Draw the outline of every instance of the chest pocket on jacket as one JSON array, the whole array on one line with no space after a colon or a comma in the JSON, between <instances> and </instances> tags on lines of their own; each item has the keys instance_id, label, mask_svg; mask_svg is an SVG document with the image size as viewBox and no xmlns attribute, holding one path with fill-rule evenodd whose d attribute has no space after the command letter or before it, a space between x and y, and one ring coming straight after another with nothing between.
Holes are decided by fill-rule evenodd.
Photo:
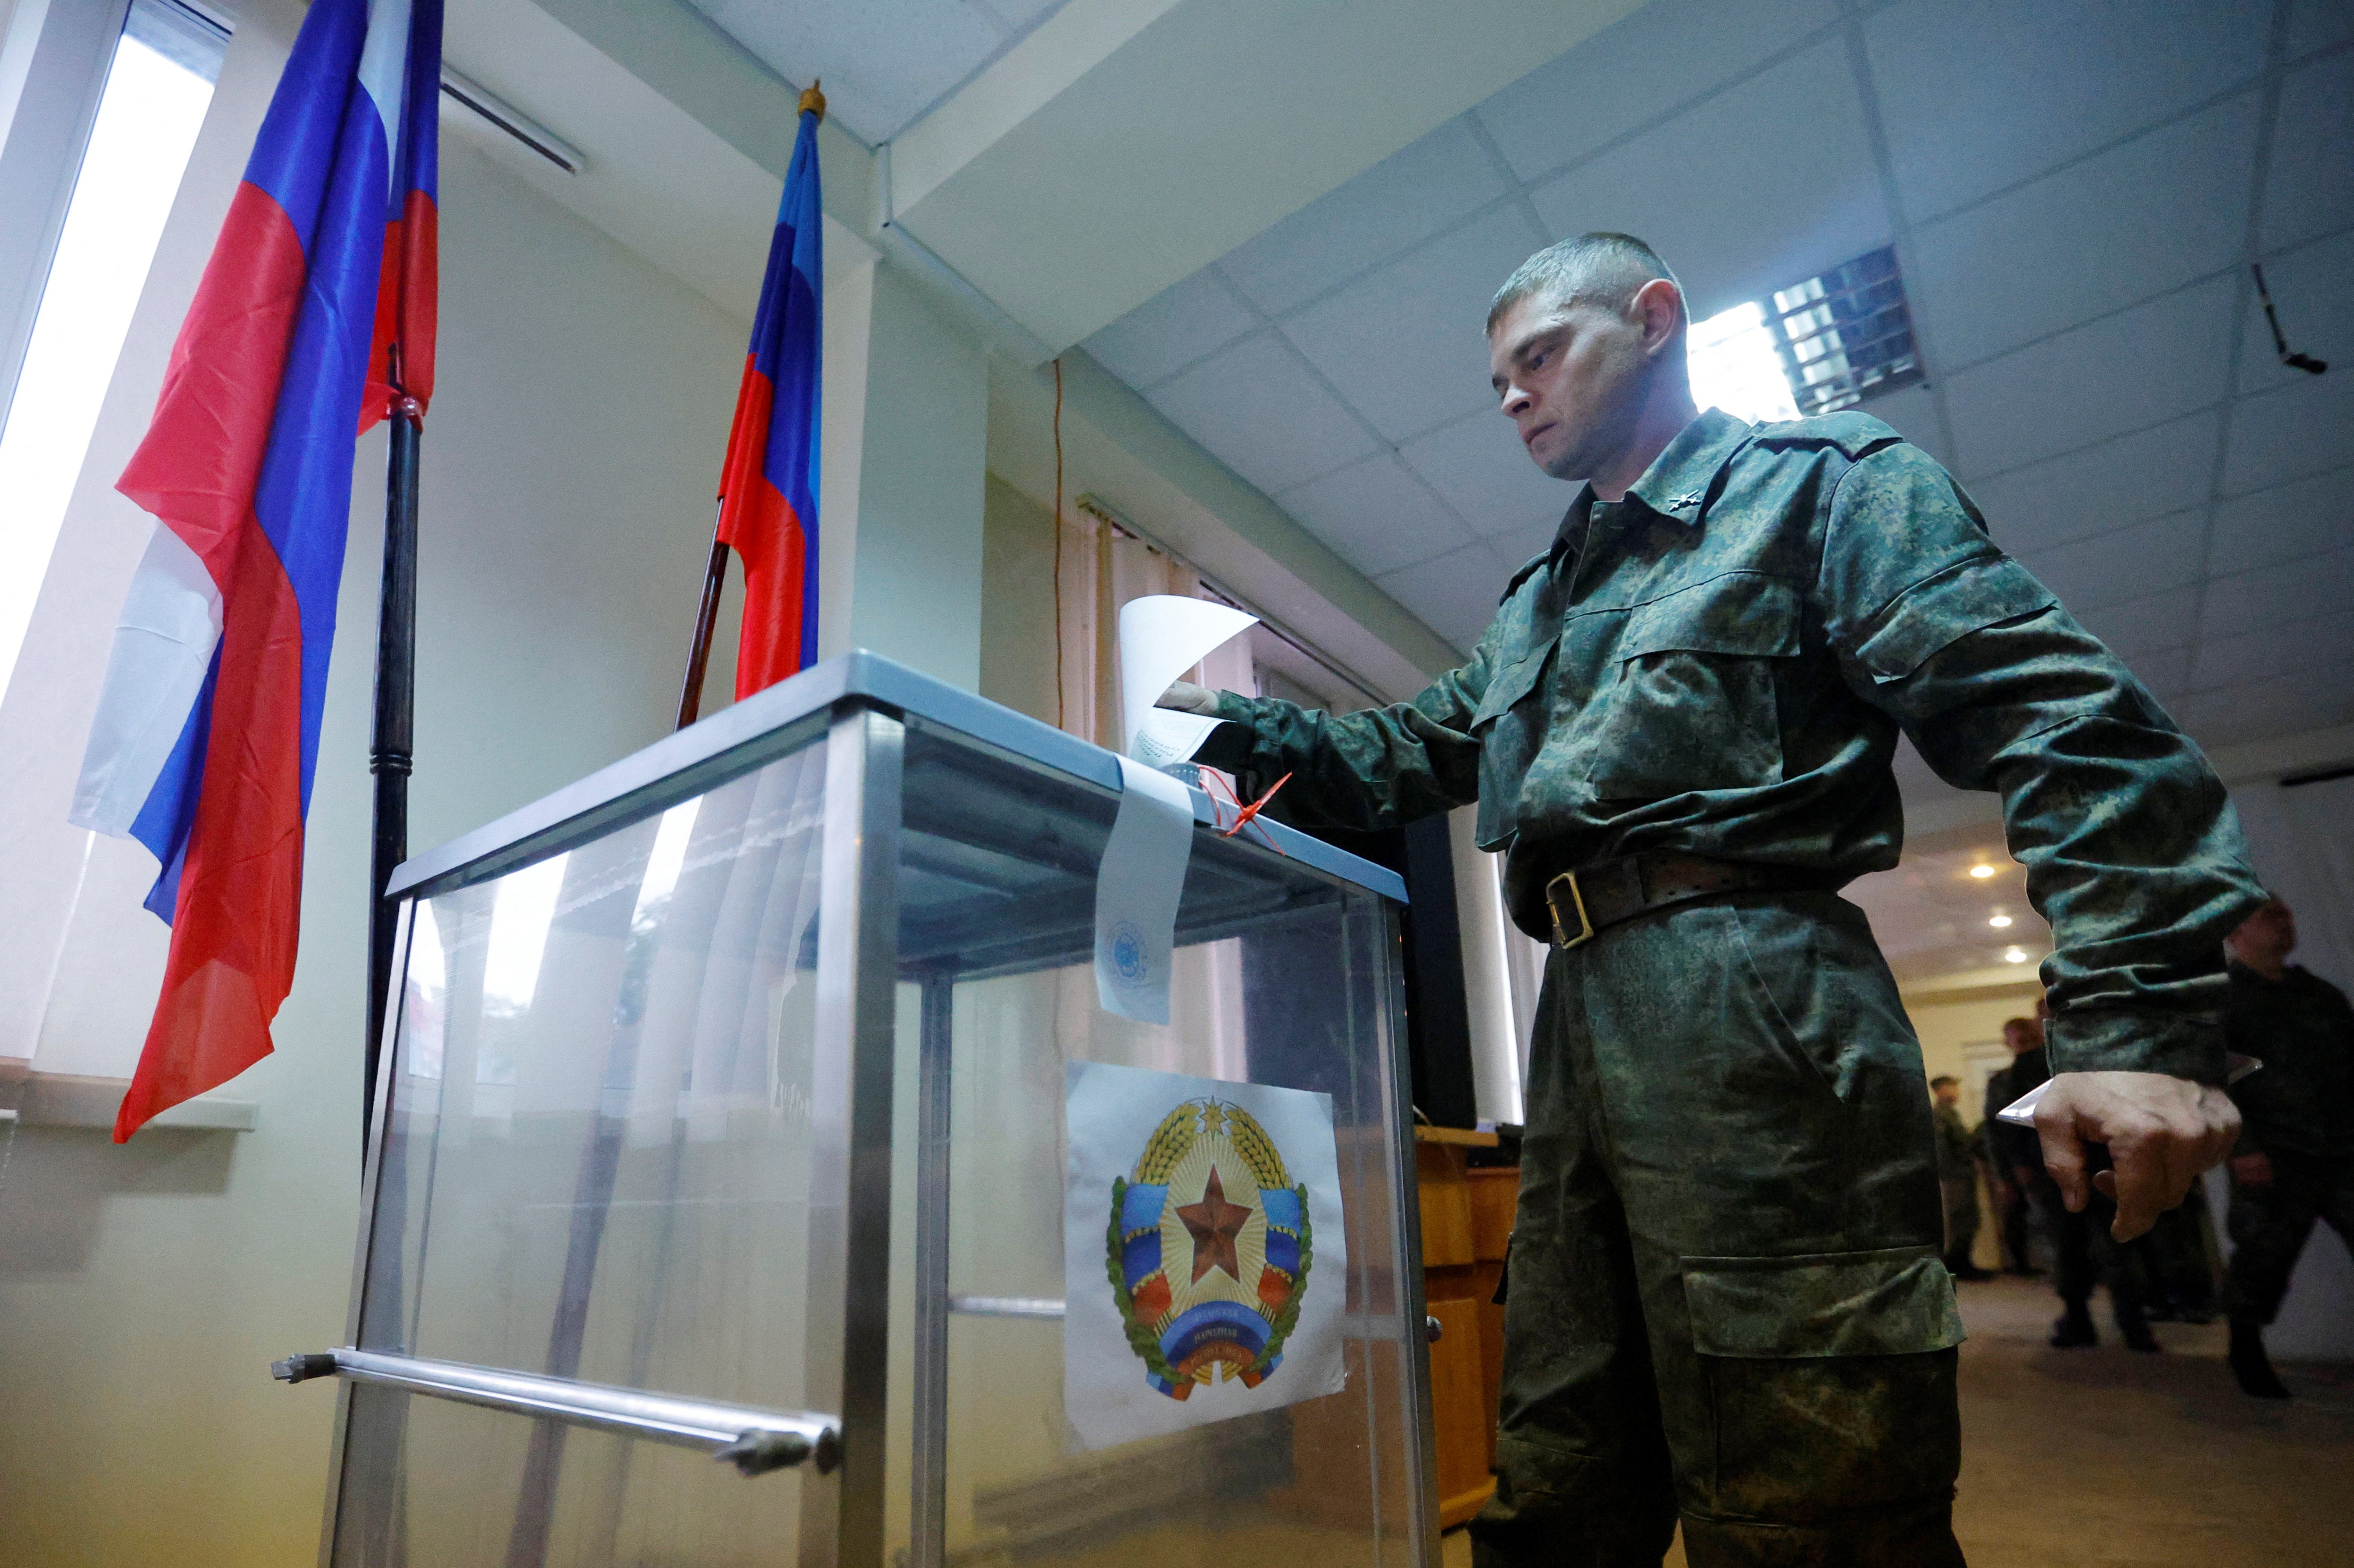
<instances>
[{"instance_id":1,"label":"chest pocket on jacket","mask_svg":"<svg viewBox=\"0 0 2354 1568\"><path fill-rule=\"evenodd\" d=\"M1512 832L1512 802L1517 799L1518 786L1543 745L1551 711L1538 696L1543 675L1557 648L1558 633L1528 650L1521 659L1499 671L1490 683L1471 719L1469 731L1480 744L1481 775L1476 835L1482 847L1494 847Z\"/></svg>"},{"instance_id":2,"label":"chest pocket on jacket","mask_svg":"<svg viewBox=\"0 0 2354 1568\"><path fill-rule=\"evenodd\" d=\"M1750 571L1720 576L1632 609L1615 652L1616 674L1596 695L1589 780L1600 799L1656 799L1688 791L1758 787L1780 781L1783 763L1772 662L1799 652L1799 600L1795 587L1783 579Z\"/></svg>"}]
</instances>

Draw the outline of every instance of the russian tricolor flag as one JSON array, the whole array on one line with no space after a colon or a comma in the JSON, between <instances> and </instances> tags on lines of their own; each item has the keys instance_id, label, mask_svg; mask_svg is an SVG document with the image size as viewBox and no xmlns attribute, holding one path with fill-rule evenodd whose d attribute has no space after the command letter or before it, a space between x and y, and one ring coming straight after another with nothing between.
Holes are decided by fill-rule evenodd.
<instances>
[{"instance_id":1,"label":"russian tricolor flag","mask_svg":"<svg viewBox=\"0 0 2354 1568\"><path fill-rule=\"evenodd\" d=\"M435 306L435 199L441 0L313 0L178 340L150 429L118 486L161 522L128 592L70 819L82 827L141 841L162 864L147 906L174 927L162 994L113 1135L121 1142L154 1114L231 1078L271 1050L268 1027L292 984L297 946L303 840L346 535L356 432L387 415L393 379L420 408L430 389Z\"/></svg>"},{"instance_id":2,"label":"russian tricolor flag","mask_svg":"<svg viewBox=\"0 0 2354 1568\"><path fill-rule=\"evenodd\" d=\"M717 538L743 558L746 596L735 691L739 700L805 669L816 661L818 610L818 523L822 276L821 194L816 133L822 110L804 107L784 186L723 468Z\"/></svg>"}]
</instances>

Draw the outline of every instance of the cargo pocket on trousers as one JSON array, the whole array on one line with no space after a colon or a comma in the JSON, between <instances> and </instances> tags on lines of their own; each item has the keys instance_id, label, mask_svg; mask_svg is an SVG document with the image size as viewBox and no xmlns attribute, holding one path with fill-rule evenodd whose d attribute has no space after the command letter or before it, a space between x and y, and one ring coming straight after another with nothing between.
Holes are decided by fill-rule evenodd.
<instances>
[{"instance_id":1,"label":"cargo pocket on trousers","mask_svg":"<svg viewBox=\"0 0 2354 1568\"><path fill-rule=\"evenodd\" d=\"M1960 1464L1953 1350L1964 1339L1951 1277L1930 1247L1780 1257L1685 1258L1681 1272L1693 1344L1707 1388L1713 1438L1713 1511L1717 1516L1790 1520L1949 1495Z\"/></svg>"}]
</instances>

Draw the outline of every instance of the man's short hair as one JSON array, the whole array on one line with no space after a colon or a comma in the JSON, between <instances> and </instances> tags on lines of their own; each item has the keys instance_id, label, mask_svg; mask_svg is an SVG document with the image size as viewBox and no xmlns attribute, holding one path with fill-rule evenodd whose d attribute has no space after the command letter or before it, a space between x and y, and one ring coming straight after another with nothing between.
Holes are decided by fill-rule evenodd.
<instances>
[{"instance_id":1,"label":"man's short hair","mask_svg":"<svg viewBox=\"0 0 2354 1568\"><path fill-rule=\"evenodd\" d=\"M1934 1090L1958 1085L1958 1079L1951 1075L1940 1075L1930 1079L1930 1086Z\"/></svg>"},{"instance_id":2,"label":"man's short hair","mask_svg":"<svg viewBox=\"0 0 2354 1568\"><path fill-rule=\"evenodd\" d=\"M1623 233L1595 231L1555 242L1525 260L1493 296L1485 328L1491 334L1501 316L1528 297L1539 294L1561 302L1590 302L1621 310L1639 289L1656 278L1676 282L1675 275L1644 240Z\"/></svg>"},{"instance_id":3,"label":"man's short hair","mask_svg":"<svg viewBox=\"0 0 2354 1568\"><path fill-rule=\"evenodd\" d=\"M2031 1033L2035 1027L2035 1020L2025 1017L2014 1017L2004 1022L2002 1028L2005 1035L2015 1030Z\"/></svg>"}]
</instances>

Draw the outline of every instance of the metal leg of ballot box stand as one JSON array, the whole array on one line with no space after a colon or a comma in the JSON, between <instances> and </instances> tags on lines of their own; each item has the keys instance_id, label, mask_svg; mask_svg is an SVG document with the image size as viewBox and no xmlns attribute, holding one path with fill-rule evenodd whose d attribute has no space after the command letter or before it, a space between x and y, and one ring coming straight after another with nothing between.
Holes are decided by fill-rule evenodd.
<instances>
[{"instance_id":1,"label":"metal leg of ballot box stand","mask_svg":"<svg viewBox=\"0 0 2354 1568\"><path fill-rule=\"evenodd\" d=\"M912 1402L914 1432L908 1568L942 1568L946 1555L949 1364L950 1155L954 975L936 970L921 977L915 1195L915 1334Z\"/></svg>"},{"instance_id":2,"label":"metal leg of ballot box stand","mask_svg":"<svg viewBox=\"0 0 2354 1568\"><path fill-rule=\"evenodd\" d=\"M876 1287L889 1279L898 900L905 725L871 709L837 709L827 737L826 821L822 854L812 1121L816 1150L811 1204L810 1279L833 1285L812 1291L809 1329L811 1392L826 1386L832 1346L838 1345L843 1461L830 1500L815 1487L804 1490L800 1568L885 1568L890 1291Z\"/></svg>"}]
</instances>

